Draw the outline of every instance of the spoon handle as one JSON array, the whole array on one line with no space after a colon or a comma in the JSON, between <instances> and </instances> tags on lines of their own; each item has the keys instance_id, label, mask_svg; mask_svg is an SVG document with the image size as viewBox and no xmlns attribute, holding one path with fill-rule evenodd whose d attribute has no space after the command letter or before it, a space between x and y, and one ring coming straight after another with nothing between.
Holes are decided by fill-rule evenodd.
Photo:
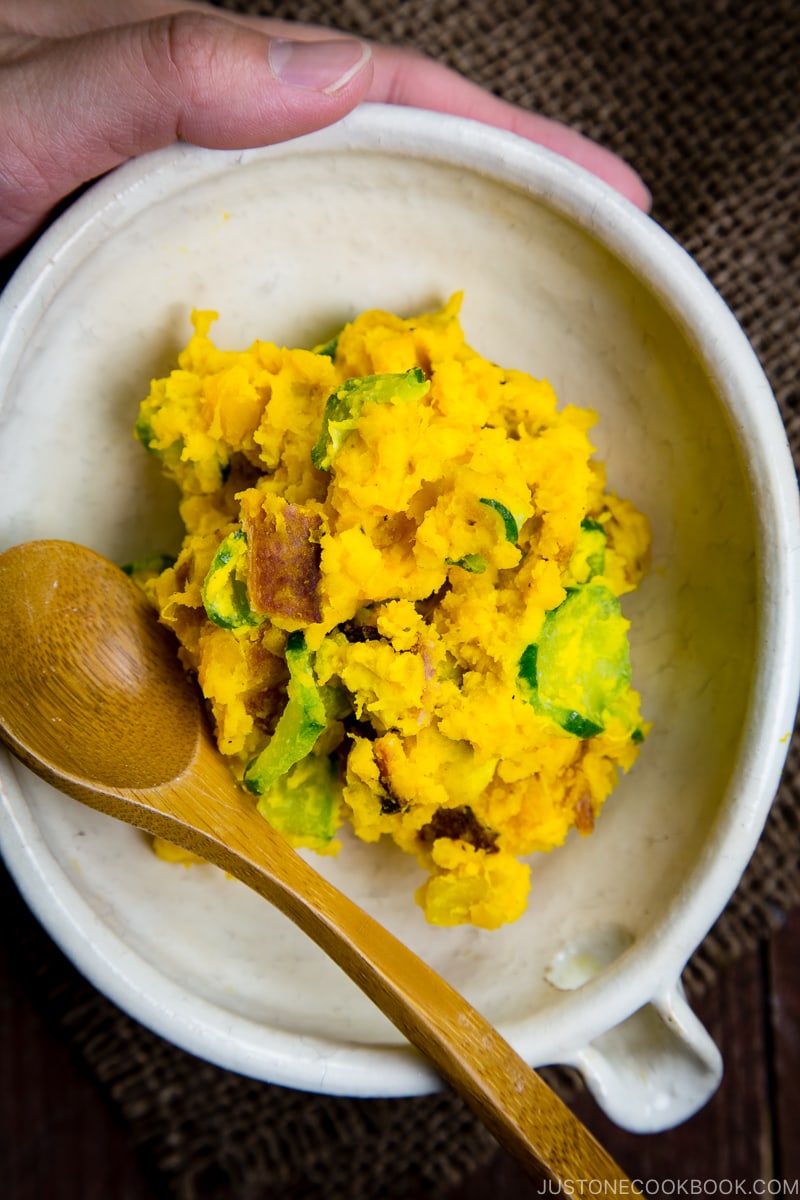
<instances>
[{"instance_id":1,"label":"spoon handle","mask_svg":"<svg viewBox=\"0 0 800 1200\"><path fill-rule=\"evenodd\" d=\"M179 781L159 790L159 812L153 810L152 792L118 794L114 814L188 849L225 870L271 902L309 935L424 1055L503 1145L535 1179L557 1182L569 1189L577 1179L619 1183L636 1195L632 1183L571 1111L477 1011L417 956L305 862L257 812L251 798L235 785L217 752L204 748L202 767L193 765L191 790ZM107 795L100 806L109 811ZM80 799L90 799L83 789Z\"/></svg>"}]
</instances>

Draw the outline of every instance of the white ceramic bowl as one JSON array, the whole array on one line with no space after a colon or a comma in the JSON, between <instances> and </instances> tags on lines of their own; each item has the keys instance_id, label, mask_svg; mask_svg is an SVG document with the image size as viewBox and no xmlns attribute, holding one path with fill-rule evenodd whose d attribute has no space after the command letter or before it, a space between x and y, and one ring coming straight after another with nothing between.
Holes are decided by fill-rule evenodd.
<instances>
[{"instance_id":1,"label":"white ceramic bowl","mask_svg":"<svg viewBox=\"0 0 800 1200\"><path fill-rule=\"evenodd\" d=\"M683 965L733 893L778 787L798 694L798 507L794 471L770 388L738 325L698 268L656 225L583 171L520 140L463 120L374 105L321 133L264 150L228 154L177 147L124 166L84 195L39 241L0 301L0 549L33 537L73 538L119 561L141 556L177 539L175 497L130 435L139 400L186 340L192 305L218 308L217 340L242 347L256 337L310 346L367 306L415 313L464 288L463 320L470 343L493 360L550 378L561 399L600 410L595 439L613 486L649 514L654 528L654 567L640 591L628 599L635 678L654 728L638 763L609 802L594 834L534 861L530 910L519 922L498 932L430 929L412 899L418 869L399 852L347 842L338 861L316 860L320 868L431 963L489 1017L531 1064L575 1063L611 1117L633 1129L667 1128L703 1104L720 1080L719 1054L684 1002L678 981ZM77 805L5 758L0 765L2 851L26 899L55 940L96 986L151 1029L213 1063L279 1084L353 1096L396 1096L433 1090L438 1079L380 1013L283 917L215 868L175 868L156 859L139 833Z\"/></svg>"}]
</instances>

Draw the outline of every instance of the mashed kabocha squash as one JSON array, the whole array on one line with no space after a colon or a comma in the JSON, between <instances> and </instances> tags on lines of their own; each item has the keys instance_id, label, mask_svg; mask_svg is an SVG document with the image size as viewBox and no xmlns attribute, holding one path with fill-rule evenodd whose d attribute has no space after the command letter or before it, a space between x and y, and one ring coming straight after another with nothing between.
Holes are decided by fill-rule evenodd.
<instances>
[{"instance_id":1,"label":"mashed kabocha squash","mask_svg":"<svg viewBox=\"0 0 800 1200\"><path fill-rule=\"evenodd\" d=\"M176 561L136 571L165 624L176 632L184 666L196 675L212 716L220 749L264 816L295 845L335 854L344 822L367 843L389 838L420 862L428 876L416 898L436 925L468 923L491 929L518 918L527 905L530 855L559 846L573 827L586 836L620 774L632 766L645 732L631 678L626 622L618 598L637 586L648 560L649 524L632 505L609 491L589 439L593 413L558 403L549 384L488 362L465 343L456 294L442 310L406 320L383 311L365 312L314 352L257 341L244 351L218 349L209 334L216 313L194 312L194 333L170 375L155 381L141 407L135 434L178 485L185 537Z\"/></svg>"}]
</instances>

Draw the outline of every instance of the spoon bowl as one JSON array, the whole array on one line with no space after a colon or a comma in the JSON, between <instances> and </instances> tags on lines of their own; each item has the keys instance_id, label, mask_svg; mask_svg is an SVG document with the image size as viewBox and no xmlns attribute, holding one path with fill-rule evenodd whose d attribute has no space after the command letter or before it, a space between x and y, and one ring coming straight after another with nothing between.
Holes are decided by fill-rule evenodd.
<instances>
[{"instance_id":1,"label":"spoon bowl","mask_svg":"<svg viewBox=\"0 0 800 1200\"><path fill-rule=\"evenodd\" d=\"M46 541L4 556L3 584L6 612L2 633L6 665L13 661L4 674L3 706L7 737L17 754L35 768L47 766L58 780L90 780L119 789L155 787L181 775L196 754L200 729L197 697L187 685L170 633L149 618L150 608L137 587L120 587L119 570L99 557L74 570L71 545ZM169 706L168 737L163 724L165 704ZM30 653L31 638L35 640L36 652Z\"/></svg>"},{"instance_id":2,"label":"spoon bowl","mask_svg":"<svg viewBox=\"0 0 800 1200\"><path fill-rule=\"evenodd\" d=\"M383 1011L462 1096L499 1140L534 1177L562 1183L579 1177L633 1185L580 1122L484 1018L419 958L311 868L263 819L235 781L213 743L198 694L178 660L176 648L134 583L108 560L75 543L49 540L20 544L0 555L0 605L6 617L0 628L0 737L24 763L52 784L90 806L175 843L224 869L274 904L311 937Z\"/></svg>"}]
</instances>

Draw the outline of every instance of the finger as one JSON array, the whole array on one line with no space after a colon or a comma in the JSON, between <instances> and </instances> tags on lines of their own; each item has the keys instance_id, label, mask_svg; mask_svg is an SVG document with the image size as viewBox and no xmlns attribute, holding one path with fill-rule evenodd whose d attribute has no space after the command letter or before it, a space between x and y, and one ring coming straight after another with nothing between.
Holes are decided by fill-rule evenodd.
<instances>
[{"instance_id":1,"label":"finger","mask_svg":"<svg viewBox=\"0 0 800 1200\"><path fill-rule=\"evenodd\" d=\"M414 52L391 46L375 45L373 49L375 64L374 80L368 98L374 101L407 105L465 116L515 133L566 157L604 180L643 210L649 211L651 204L650 192L638 173L615 154L560 122L527 111L500 99L445 66ZM65 14L59 0L40 0L46 22L79 21L87 28L119 19L122 12L129 19L171 11L178 6L175 0L118 0L109 6L108 0L74 0ZM225 15L226 19L283 36L292 36L292 23L229 11ZM324 36L319 28L300 24L294 26L296 37ZM182 0L196 11L208 11L208 5L201 0ZM29 0L10 0L11 6L19 8L21 20Z\"/></svg>"},{"instance_id":2,"label":"finger","mask_svg":"<svg viewBox=\"0 0 800 1200\"><path fill-rule=\"evenodd\" d=\"M0 138L0 253L33 231L53 205L79 185L131 157L181 139L211 148L242 148L283 141L337 121L365 96L371 77L371 54L366 44L347 38L299 43L270 37L239 24L198 13L184 12L156 20L102 30L81 37L22 43L15 60L6 65L0 77L0 105L5 113Z\"/></svg>"},{"instance_id":3,"label":"finger","mask_svg":"<svg viewBox=\"0 0 800 1200\"><path fill-rule=\"evenodd\" d=\"M618 155L560 122L528 111L498 98L456 72L416 52L387 45L373 44L374 77L368 100L407 105L468 117L514 133L570 159L599 177L645 211L651 208L651 194L640 175ZM226 17L283 36L291 36L292 23L273 19L227 12ZM171 7L176 0L120 0L123 5L162 11ZM297 37L323 37L320 27L293 25ZM99 19L105 0L81 0L92 9L93 19ZM196 9L207 8L201 0L187 0Z\"/></svg>"},{"instance_id":4,"label":"finger","mask_svg":"<svg viewBox=\"0 0 800 1200\"><path fill-rule=\"evenodd\" d=\"M413 106L464 116L517 134L573 161L605 181L643 210L648 211L651 203L650 192L637 172L614 153L559 122L527 111L500 99L443 65L403 49L386 46L374 46L374 76L368 100Z\"/></svg>"}]
</instances>

